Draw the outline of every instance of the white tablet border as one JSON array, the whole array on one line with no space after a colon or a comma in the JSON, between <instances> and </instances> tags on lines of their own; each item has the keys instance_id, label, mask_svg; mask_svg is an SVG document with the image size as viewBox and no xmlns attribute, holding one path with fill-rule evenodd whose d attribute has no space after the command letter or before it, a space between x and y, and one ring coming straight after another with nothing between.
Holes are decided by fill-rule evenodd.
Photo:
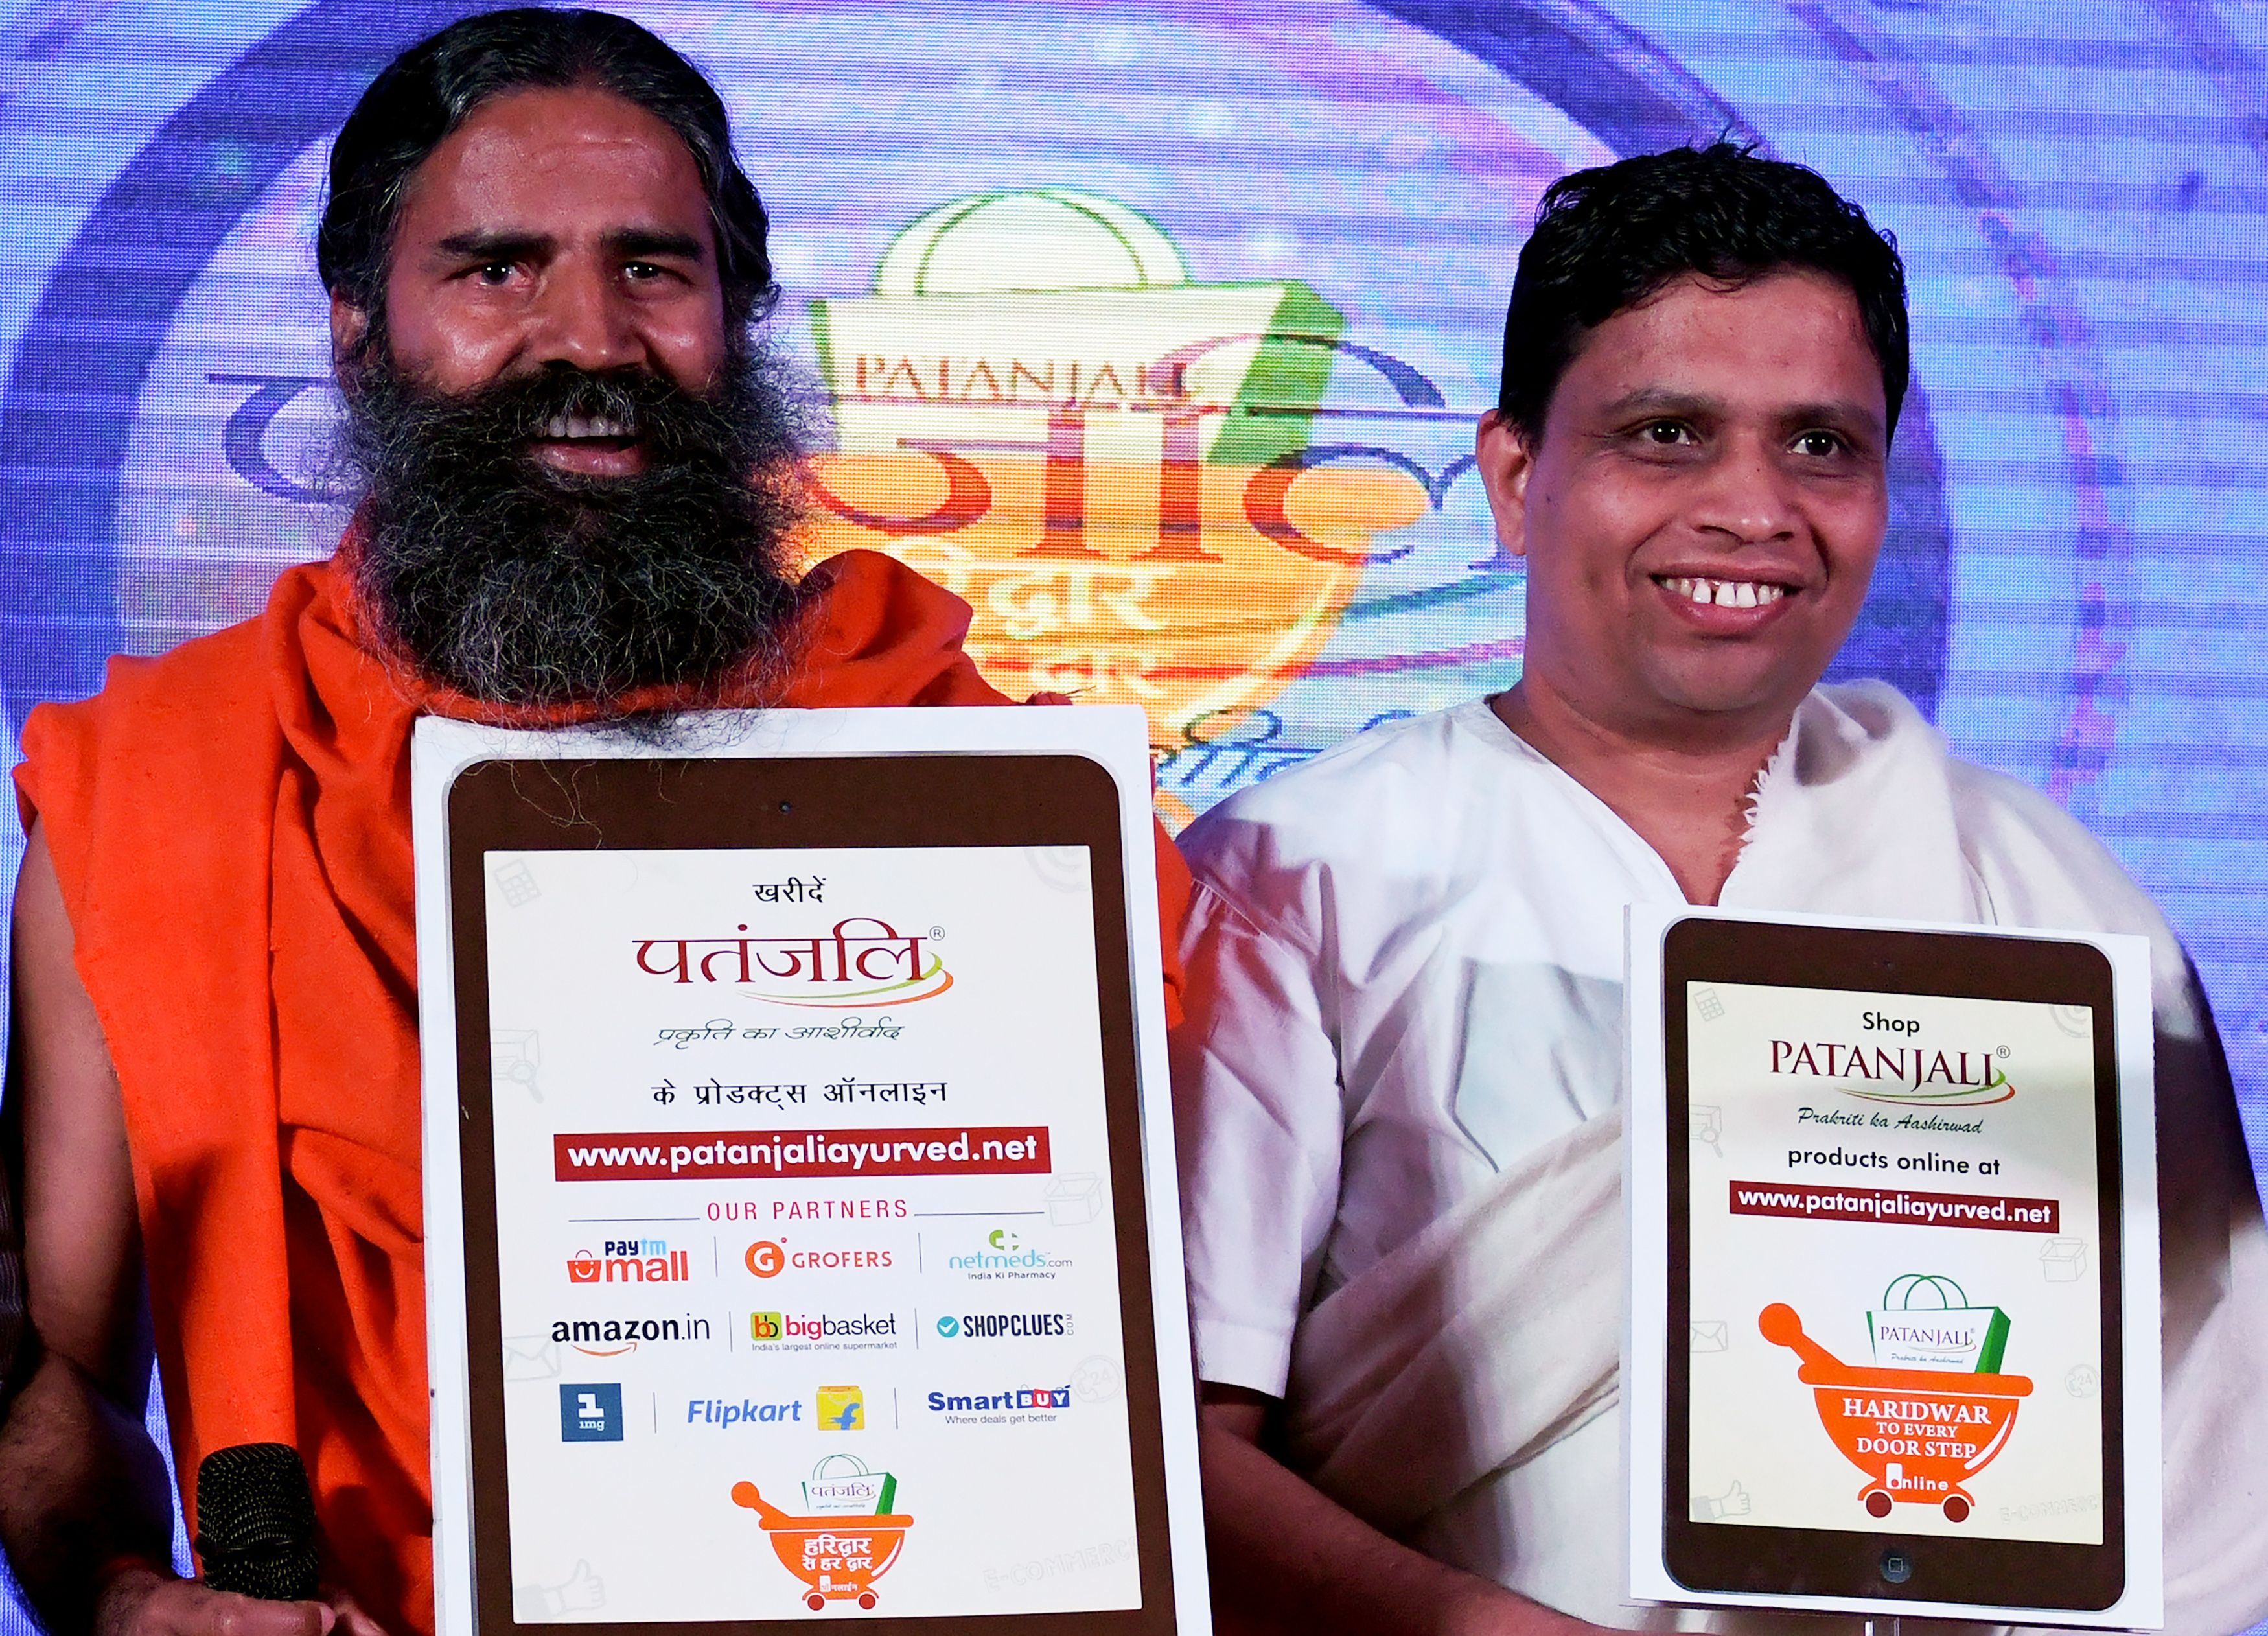
<instances>
[{"instance_id":1,"label":"white tablet border","mask_svg":"<svg viewBox=\"0 0 2268 1636\"><path fill-rule=\"evenodd\" d=\"M493 759L652 759L961 755L1081 755L1105 768L1118 790L1130 965L1134 974L1162 970L1146 717L1133 706L993 706L705 712L674 741L652 743L601 729L509 730L426 717L416 723L412 748L412 807L423 1102L423 1197L437 1636L473 1636L477 1628L471 1529L470 1418L452 925L448 873L447 796L456 777L470 764ZM1196 1434L1195 1401L1162 993L1158 984L1133 983L1135 1043L1172 1588L1177 1628L1189 1636L1210 1636L1211 1628Z\"/></svg>"},{"instance_id":2,"label":"white tablet border","mask_svg":"<svg viewBox=\"0 0 2268 1636\"><path fill-rule=\"evenodd\" d=\"M1632 1606L1719 1606L1845 1612L1870 1616L1953 1618L1992 1624L2153 1630L2163 1624L2163 1567L2161 1308L2150 944L2140 936L1889 920L1863 922L1866 930L2008 936L2084 943L2101 950L2112 968L2122 1167L2126 1589L2117 1603L2099 1611L1870 1598L1696 1591L1675 1581L1666 1568L1663 1504L1666 1453L1668 1260L1668 1158L1663 1143L1638 1137L1662 1131L1667 1119L1666 1044L1663 1029L1664 944L1669 929L1683 919L1703 918L1833 928L1861 924L1824 917L1631 904L1626 916L1624 1150L1630 1277L1623 1352L1624 1490L1629 1507L1627 1588Z\"/></svg>"}]
</instances>

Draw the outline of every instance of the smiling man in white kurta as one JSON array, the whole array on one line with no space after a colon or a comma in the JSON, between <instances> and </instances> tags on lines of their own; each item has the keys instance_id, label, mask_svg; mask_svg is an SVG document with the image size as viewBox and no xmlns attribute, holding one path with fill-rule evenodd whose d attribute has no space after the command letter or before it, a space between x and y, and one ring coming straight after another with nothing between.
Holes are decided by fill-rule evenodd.
<instances>
[{"instance_id":1,"label":"smiling man in white kurta","mask_svg":"<svg viewBox=\"0 0 2268 1636\"><path fill-rule=\"evenodd\" d=\"M2181 948L2145 895L2070 817L2029 787L1951 758L1936 731L1888 686L1818 684L1856 619L1887 525L1886 458L1908 373L1903 274L1892 247L1816 175L1720 147L1631 159L1558 184L1522 257L1506 330L1504 399L1481 427L1478 458L1500 539L1528 563L1526 674L1509 693L1377 730L1224 804L1183 836L1199 885L1183 947L1189 999L1174 1062L1216 1595L1226 1629L1512 1632L1599 1625L1787 1625L1786 1618L1677 1615L1624 1606L1617 1372L1622 1302L1619 1110L1624 905L1635 902L2139 932L2154 943L2165 1264L2169 1628L2225 1633L2268 1613L2268 1244L2220 1044Z\"/></svg>"}]
</instances>

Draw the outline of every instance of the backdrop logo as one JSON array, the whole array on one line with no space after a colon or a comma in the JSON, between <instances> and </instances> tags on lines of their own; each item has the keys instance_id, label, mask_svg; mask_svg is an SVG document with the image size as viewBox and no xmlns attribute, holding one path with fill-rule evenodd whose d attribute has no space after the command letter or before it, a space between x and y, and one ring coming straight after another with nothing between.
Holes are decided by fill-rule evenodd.
<instances>
[{"instance_id":1,"label":"backdrop logo","mask_svg":"<svg viewBox=\"0 0 2268 1636\"><path fill-rule=\"evenodd\" d=\"M819 462L822 549L881 543L970 601L976 613L969 646L987 676L1011 694L1047 689L1146 707L1157 741L1179 748L1199 720L1240 717L1304 669L1332 635L1370 559L1369 540L1426 514L1428 487L1402 470L1324 467L1311 456L1311 431L1340 349L1341 313L1307 284L1292 279L1199 283L1164 232L1134 209L1090 192L1049 188L972 195L937 206L911 225L880 259L873 296L814 302L812 328L840 429L839 453Z\"/></svg>"}]
</instances>

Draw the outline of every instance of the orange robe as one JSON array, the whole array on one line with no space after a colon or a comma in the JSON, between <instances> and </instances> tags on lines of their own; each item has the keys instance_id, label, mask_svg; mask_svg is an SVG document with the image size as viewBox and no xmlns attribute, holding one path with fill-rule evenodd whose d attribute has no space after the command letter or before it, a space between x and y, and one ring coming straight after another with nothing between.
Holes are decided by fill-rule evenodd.
<instances>
[{"instance_id":1,"label":"orange robe","mask_svg":"<svg viewBox=\"0 0 2268 1636\"><path fill-rule=\"evenodd\" d=\"M31 713L17 777L26 819L40 818L74 932L76 965L99 1016L122 1090L157 1340L186 1505L203 1454L248 1441L293 1443L306 1459L323 1529L326 1573L394 1632L431 1632L433 1618L409 743L422 712L527 726L564 724L578 711L507 710L414 685L373 654L357 630L346 573L335 559L283 573L263 615L151 660L116 659L97 697ZM814 569L785 704L802 707L1002 704L961 648L968 607L886 556L854 550ZM1161 906L1168 952L1189 886L1185 868L1160 830Z\"/></svg>"}]
</instances>

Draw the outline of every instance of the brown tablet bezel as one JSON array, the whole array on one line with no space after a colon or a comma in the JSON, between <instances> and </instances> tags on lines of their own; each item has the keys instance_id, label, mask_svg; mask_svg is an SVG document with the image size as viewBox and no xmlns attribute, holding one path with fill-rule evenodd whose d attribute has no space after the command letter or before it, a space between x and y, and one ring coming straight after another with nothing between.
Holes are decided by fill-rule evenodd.
<instances>
[{"instance_id":1,"label":"brown tablet bezel","mask_svg":"<svg viewBox=\"0 0 2268 1636\"><path fill-rule=\"evenodd\" d=\"M2126 1583L2124 1436L2123 1181L2111 966L2092 944L2036 937L1816 926L1696 917L1672 925L1663 949L1667 1116L1668 1249L1663 1512L1665 1569L1693 1591L1963 1603L2047 1610L2102 1610L2118 1601ZM2099 1244L2096 1274L2102 1303L2103 1544L2087 1544L1692 1522L1690 1510L1690 1276L1687 984L1707 982L2090 1006L2094 1022ZM1886 1556L1903 1556L1909 1576L1896 1582L1884 1577Z\"/></svg>"},{"instance_id":2,"label":"brown tablet bezel","mask_svg":"<svg viewBox=\"0 0 2268 1636\"><path fill-rule=\"evenodd\" d=\"M1120 1281L1141 1605L1132 1610L1003 1615L859 1618L858 1629L909 1636L964 1636L1007 1628L1037 1636L1165 1636L1177 1628L1167 1513L1162 1415L1144 1176L1119 791L1109 772L1078 755L917 755L487 760L466 767L450 785L447 807L465 1241L474 1605L481 1630L606 1636L681 1636L688 1624L615 1621L526 1623L516 1618L511 1581L495 1188L484 854L490 851L1012 846L1085 846L1090 855L1105 1104ZM825 1614L698 1622L718 1636L762 1636L809 1628Z\"/></svg>"}]
</instances>

